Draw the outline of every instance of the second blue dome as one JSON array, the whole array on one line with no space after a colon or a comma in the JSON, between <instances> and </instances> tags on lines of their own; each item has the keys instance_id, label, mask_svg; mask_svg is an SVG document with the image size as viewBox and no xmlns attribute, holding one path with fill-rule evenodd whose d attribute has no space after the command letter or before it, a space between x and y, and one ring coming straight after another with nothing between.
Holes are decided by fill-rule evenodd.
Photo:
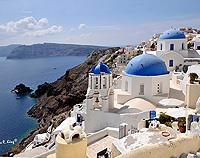
<instances>
[{"instance_id":1,"label":"second blue dome","mask_svg":"<svg viewBox=\"0 0 200 158\"><path fill-rule=\"evenodd\" d=\"M185 39L185 34L183 32L173 29L169 29L171 30L168 30L164 32L160 35L160 38L161 40L166 39Z\"/></svg>"},{"instance_id":2,"label":"second blue dome","mask_svg":"<svg viewBox=\"0 0 200 158\"><path fill-rule=\"evenodd\" d=\"M128 64L125 69L123 73L126 75L130 75L145 76L153 76L169 74L169 72L167 70L165 63L160 58L156 56L151 54L145 54L147 53L140 55L133 58Z\"/></svg>"}]
</instances>

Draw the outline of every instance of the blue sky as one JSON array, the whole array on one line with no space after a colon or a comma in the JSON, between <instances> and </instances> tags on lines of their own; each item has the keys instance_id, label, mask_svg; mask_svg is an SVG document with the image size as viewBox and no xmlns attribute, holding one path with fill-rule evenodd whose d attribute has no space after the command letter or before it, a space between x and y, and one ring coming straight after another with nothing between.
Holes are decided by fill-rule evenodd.
<instances>
[{"instance_id":1,"label":"blue sky","mask_svg":"<svg viewBox=\"0 0 200 158\"><path fill-rule=\"evenodd\" d=\"M0 0L0 45L5 45L14 43L27 44L48 42L71 43L85 44L106 45L113 46L131 44L135 44L151 37L155 33L162 32L171 27L190 26L200 28L200 12L199 8L200 4L200 0L118 0L41 0Z\"/></svg>"}]
</instances>

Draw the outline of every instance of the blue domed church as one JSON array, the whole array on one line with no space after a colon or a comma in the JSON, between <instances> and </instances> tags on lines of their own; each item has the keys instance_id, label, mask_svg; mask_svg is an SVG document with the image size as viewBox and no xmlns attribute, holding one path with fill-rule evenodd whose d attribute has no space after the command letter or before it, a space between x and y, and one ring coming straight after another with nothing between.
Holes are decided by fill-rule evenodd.
<instances>
[{"instance_id":1,"label":"blue domed church","mask_svg":"<svg viewBox=\"0 0 200 158\"><path fill-rule=\"evenodd\" d=\"M171 71L175 70L178 67L182 67L184 63L184 58L188 58L187 41L187 40L184 33L175 29L171 29L162 33L159 38L157 42L157 51L151 52L147 52L153 54L161 58L165 63L168 70Z\"/></svg>"},{"instance_id":2,"label":"blue domed church","mask_svg":"<svg viewBox=\"0 0 200 158\"><path fill-rule=\"evenodd\" d=\"M146 99L156 103L162 99L168 97L169 91L169 84L170 80L169 71L168 71L164 61L160 58L154 55L145 53L144 54L134 57L128 64L125 69L122 73L122 77L121 90L126 93L120 93L117 97L117 99L119 104L123 104L129 100L137 97Z\"/></svg>"},{"instance_id":3,"label":"blue domed church","mask_svg":"<svg viewBox=\"0 0 200 158\"><path fill-rule=\"evenodd\" d=\"M89 109L100 109L104 111L108 111L113 108L114 102L113 104L114 98L113 86L112 82L113 82L112 78L112 74L107 65L100 61L98 64L93 66L89 73L89 83L87 92L86 97L87 105Z\"/></svg>"}]
</instances>

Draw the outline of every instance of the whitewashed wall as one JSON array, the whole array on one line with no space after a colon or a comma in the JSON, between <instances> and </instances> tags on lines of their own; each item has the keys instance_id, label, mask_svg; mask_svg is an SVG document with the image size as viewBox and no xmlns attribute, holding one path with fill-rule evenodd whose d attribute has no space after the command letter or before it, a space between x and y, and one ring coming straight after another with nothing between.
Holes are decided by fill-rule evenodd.
<instances>
[{"instance_id":1,"label":"whitewashed wall","mask_svg":"<svg viewBox=\"0 0 200 158\"><path fill-rule=\"evenodd\" d=\"M122 87L121 89L129 94L130 95L120 94L119 94L117 99L118 103L122 103L123 104L129 100L134 98L139 97L147 99L155 103L157 103L160 99L164 98L162 96L162 94L167 94L169 93L170 75L168 74L164 75L154 76L131 76L123 75L122 80ZM162 93L158 95L157 94L157 87L158 83L161 83L162 87ZM144 84L144 95L139 95L140 91L140 85L143 84ZM126 91L126 82L128 82L128 91Z\"/></svg>"},{"instance_id":2,"label":"whitewashed wall","mask_svg":"<svg viewBox=\"0 0 200 158\"><path fill-rule=\"evenodd\" d=\"M183 65L184 64L184 60L183 56L182 56L176 52L172 51L169 52L161 55L160 58L164 61L168 71L172 71L175 70L175 67L181 65L179 64ZM169 60L173 60L173 67L169 67Z\"/></svg>"},{"instance_id":3,"label":"whitewashed wall","mask_svg":"<svg viewBox=\"0 0 200 158\"><path fill-rule=\"evenodd\" d=\"M143 119L148 119L149 117L149 113L148 111L137 113L132 113L122 114L105 112L101 111L93 110L88 110L86 120L85 126L86 124L86 133L92 133L103 129L107 127L111 127L118 128L121 123L127 123L128 125L129 130L131 127L132 126L137 128L139 122Z\"/></svg>"}]
</instances>

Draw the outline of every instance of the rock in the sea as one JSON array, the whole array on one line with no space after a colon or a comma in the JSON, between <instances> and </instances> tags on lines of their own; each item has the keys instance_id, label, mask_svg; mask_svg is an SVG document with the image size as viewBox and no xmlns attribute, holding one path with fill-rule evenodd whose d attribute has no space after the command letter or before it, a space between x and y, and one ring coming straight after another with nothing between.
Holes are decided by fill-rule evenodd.
<instances>
[{"instance_id":1,"label":"rock in the sea","mask_svg":"<svg viewBox=\"0 0 200 158\"><path fill-rule=\"evenodd\" d=\"M22 84L16 85L16 87L11 91L14 92L18 95L25 95L31 93L33 90L29 87L28 87L21 83Z\"/></svg>"}]
</instances>

